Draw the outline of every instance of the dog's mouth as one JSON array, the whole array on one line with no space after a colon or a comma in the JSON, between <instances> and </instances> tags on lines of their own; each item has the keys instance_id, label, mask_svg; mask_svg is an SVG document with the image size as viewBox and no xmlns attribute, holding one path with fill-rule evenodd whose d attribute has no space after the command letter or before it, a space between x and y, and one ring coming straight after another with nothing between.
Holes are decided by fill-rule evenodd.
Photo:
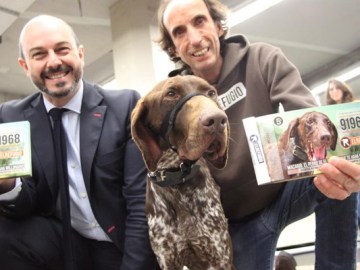
<instances>
[{"instance_id":1,"label":"dog's mouth","mask_svg":"<svg viewBox=\"0 0 360 270\"><path fill-rule=\"evenodd\" d=\"M319 146L321 147L316 147L312 144L311 143L308 147L308 158L311 162L312 161L322 160L326 158L327 151L327 146L325 145Z\"/></svg>"},{"instance_id":2,"label":"dog's mouth","mask_svg":"<svg viewBox=\"0 0 360 270\"><path fill-rule=\"evenodd\" d=\"M179 155L182 160L197 160L203 157L212 163L217 163L223 160L226 154L227 144L225 138L222 136L216 136L216 137L204 144L197 143L193 142L187 142L187 147L181 147L177 150Z\"/></svg>"},{"instance_id":3,"label":"dog's mouth","mask_svg":"<svg viewBox=\"0 0 360 270\"><path fill-rule=\"evenodd\" d=\"M225 151L222 150L225 148L224 143L223 143L219 140L214 140L205 151L202 156L206 159L210 160L214 160L222 157L223 156Z\"/></svg>"}]
</instances>

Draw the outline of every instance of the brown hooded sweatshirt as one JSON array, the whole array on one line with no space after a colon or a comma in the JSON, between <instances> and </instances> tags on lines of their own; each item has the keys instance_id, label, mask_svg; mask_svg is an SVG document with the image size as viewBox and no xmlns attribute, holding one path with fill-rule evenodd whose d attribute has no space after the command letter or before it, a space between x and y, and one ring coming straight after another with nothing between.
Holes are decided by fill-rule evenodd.
<instances>
[{"instance_id":1,"label":"brown hooded sweatshirt","mask_svg":"<svg viewBox=\"0 0 360 270\"><path fill-rule=\"evenodd\" d=\"M222 203L227 217L230 221L242 219L267 207L282 190L285 183L274 184L258 186L257 183L243 126L242 119L252 116L260 116L278 112L280 103L285 111L316 106L317 104L309 89L303 84L300 74L296 67L288 60L280 49L271 45L263 43L250 44L244 36L238 35L226 39L224 59L220 77L214 86L218 89L219 100L226 112L230 125L230 142L228 162L224 169L218 170L210 166L213 176L221 188Z\"/></svg>"}]
</instances>

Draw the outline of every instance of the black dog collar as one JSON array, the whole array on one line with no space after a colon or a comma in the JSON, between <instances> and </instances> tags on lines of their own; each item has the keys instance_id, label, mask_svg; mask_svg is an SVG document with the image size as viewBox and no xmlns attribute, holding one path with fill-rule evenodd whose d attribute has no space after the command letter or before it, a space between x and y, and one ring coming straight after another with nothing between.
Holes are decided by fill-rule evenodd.
<instances>
[{"instance_id":1,"label":"black dog collar","mask_svg":"<svg viewBox=\"0 0 360 270\"><path fill-rule=\"evenodd\" d=\"M175 169L164 169L158 170L154 172L149 172L148 175L151 181L157 184L162 187L167 187L183 183L190 179L196 177L200 169L200 165L196 164L195 165L193 161L185 161L181 163L179 168Z\"/></svg>"},{"instance_id":2,"label":"black dog collar","mask_svg":"<svg viewBox=\"0 0 360 270\"><path fill-rule=\"evenodd\" d=\"M290 141L290 148L293 155L301 160L306 161L308 161L308 156L306 152L299 146L295 144L294 138L291 138Z\"/></svg>"}]
</instances>

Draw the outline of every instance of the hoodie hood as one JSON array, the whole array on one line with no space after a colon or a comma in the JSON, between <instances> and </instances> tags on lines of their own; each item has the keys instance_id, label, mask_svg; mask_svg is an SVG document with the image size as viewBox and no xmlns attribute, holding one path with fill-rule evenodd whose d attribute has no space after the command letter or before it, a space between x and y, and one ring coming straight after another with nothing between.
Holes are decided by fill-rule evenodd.
<instances>
[{"instance_id":1,"label":"hoodie hood","mask_svg":"<svg viewBox=\"0 0 360 270\"><path fill-rule=\"evenodd\" d=\"M217 85L223 84L222 83L233 70L238 67L238 65L247 53L248 52L250 43L246 37L242 35L235 35L225 40L224 47L224 58L223 65L220 76L218 80Z\"/></svg>"}]
</instances>

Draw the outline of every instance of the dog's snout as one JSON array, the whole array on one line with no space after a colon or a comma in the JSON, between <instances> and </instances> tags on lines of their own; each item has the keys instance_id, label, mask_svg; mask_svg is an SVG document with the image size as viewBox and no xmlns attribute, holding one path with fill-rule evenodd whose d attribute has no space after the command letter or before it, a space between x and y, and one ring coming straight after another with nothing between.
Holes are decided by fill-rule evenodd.
<instances>
[{"instance_id":1,"label":"dog's snout","mask_svg":"<svg viewBox=\"0 0 360 270\"><path fill-rule=\"evenodd\" d=\"M210 110L212 111L207 111L202 114L200 121L203 128L208 129L212 131L220 131L224 130L227 124L227 117L225 113L223 111L219 110Z\"/></svg>"},{"instance_id":2,"label":"dog's snout","mask_svg":"<svg viewBox=\"0 0 360 270\"><path fill-rule=\"evenodd\" d=\"M326 144L330 142L332 138L332 136L329 131L326 127L319 127L318 134L320 141L322 144Z\"/></svg>"},{"instance_id":3,"label":"dog's snout","mask_svg":"<svg viewBox=\"0 0 360 270\"><path fill-rule=\"evenodd\" d=\"M325 143L330 142L331 138L331 135L329 134L325 134L320 137L321 142Z\"/></svg>"}]
</instances>

